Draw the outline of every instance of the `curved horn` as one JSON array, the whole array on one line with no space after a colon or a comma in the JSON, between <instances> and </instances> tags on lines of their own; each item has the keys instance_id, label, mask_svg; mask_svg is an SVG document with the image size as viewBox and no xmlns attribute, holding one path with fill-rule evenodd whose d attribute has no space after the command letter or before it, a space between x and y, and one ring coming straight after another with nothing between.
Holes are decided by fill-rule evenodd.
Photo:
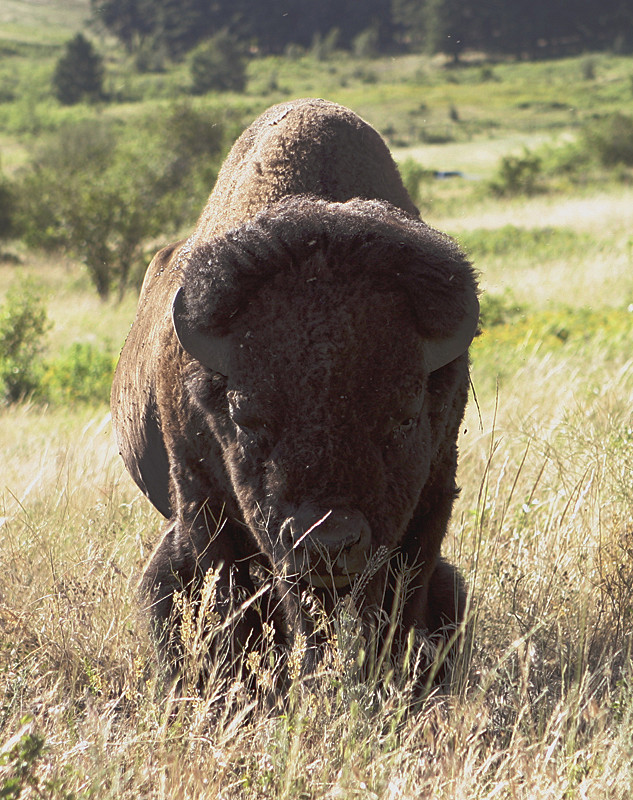
<instances>
[{"instance_id":1,"label":"curved horn","mask_svg":"<svg viewBox=\"0 0 633 800\"><path fill-rule=\"evenodd\" d=\"M452 336L448 338L428 341L426 345L426 356L429 372L433 372L449 363L466 352L477 330L479 318L479 302L475 291L471 289L466 310L463 319Z\"/></svg>"},{"instance_id":2,"label":"curved horn","mask_svg":"<svg viewBox=\"0 0 633 800\"><path fill-rule=\"evenodd\" d=\"M197 326L192 323L185 309L183 288L179 287L172 304L172 323L179 342L186 352L205 366L212 370L226 377L229 372L231 343L228 338L202 334Z\"/></svg>"}]
</instances>

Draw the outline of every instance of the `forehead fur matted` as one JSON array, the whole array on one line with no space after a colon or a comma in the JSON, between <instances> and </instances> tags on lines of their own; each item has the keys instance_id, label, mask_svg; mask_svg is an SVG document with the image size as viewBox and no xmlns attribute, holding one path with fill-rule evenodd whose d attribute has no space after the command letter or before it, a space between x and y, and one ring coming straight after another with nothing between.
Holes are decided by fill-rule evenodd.
<instances>
[{"instance_id":1,"label":"forehead fur matted","mask_svg":"<svg viewBox=\"0 0 633 800\"><path fill-rule=\"evenodd\" d=\"M333 203L304 196L292 196L262 211L242 226L215 238L193 250L185 267L183 282L187 314L200 328L216 335L225 335L230 331L232 322L246 307L261 286L279 273L309 277L317 270L320 278L345 283L361 275L379 290L403 292L412 305L421 334L432 338L446 336L457 318L461 320L470 295L475 289L474 273L468 259L453 240L419 220L382 201L354 200L343 203Z\"/></svg>"}]
</instances>

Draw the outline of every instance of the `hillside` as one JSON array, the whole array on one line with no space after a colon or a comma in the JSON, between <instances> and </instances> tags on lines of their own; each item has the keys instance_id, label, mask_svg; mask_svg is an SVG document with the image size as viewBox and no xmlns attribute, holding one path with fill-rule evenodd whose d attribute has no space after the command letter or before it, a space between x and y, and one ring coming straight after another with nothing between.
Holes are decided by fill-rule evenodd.
<instances>
[{"instance_id":1,"label":"hillside","mask_svg":"<svg viewBox=\"0 0 633 800\"><path fill-rule=\"evenodd\" d=\"M90 15L90 0L3 0L0 10L0 45L9 52L15 47L21 45L41 46L46 45L57 45L83 27Z\"/></svg>"}]
</instances>

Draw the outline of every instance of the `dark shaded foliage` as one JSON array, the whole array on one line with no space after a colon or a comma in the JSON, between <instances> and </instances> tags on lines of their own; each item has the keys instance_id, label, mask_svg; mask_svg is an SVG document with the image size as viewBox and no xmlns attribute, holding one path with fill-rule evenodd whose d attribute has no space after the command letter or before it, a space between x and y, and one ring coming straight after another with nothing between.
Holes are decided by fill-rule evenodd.
<instances>
[{"instance_id":1,"label":"dark shaded foliage","mask_svg":"<svg viewBox=\"0 0 633 800\"><path fill-rule=\"evenodd\" d=\"M103 98L103 65L101 56L96 52L92 44L79 32L75 37L66 44L65 53L57 62L53 78L53 89L58 100L65 105L70 105L85 101L94 102Z\"/></svg>"},{"instance_id":2,"label":"dark shaded foliage","mask_svg":"<svg viewBox=\"0 0 633 800\"><path fill-rule=\"evenodd\" d=\"M191 54L190 67L192 82L192 93L197 94L204 94L210 91L242 91L246 84L246 62L243 49L232 36L225 31L221 31L196 47Z\"/></svg>"},{"instance_id":3,"label":"dark shaded foliage","mask_svg":"<svg viewBox=\"0 0 633 800\"><path fill-rule=\"evenodd\" d=\"M596 154L601 164L608 167L619 165L633 166L633 117L618 112L598 121L586 129L583 134L587 148Z\"/></svg>"},{"instance_id":4,"label":"dark shaded foliage","mask_svg":"<svg viewBox=\"0 0 633 800\"><path fill-rule=\"evenodd\" d=\"M178 57L224 28L246 45L255 47L261 52L282 52L290 45L308 48L335 30L339 47L359 50L358 37L365 33L371 41L371 50L386 51L394 48L423 47L434 52L447 52L457 61L464 50L475 49L527 57L548 56L591 49L613 48L621 52L630 52L633 47L633 6L626 0L605 0L599 4L586 0L479 0L319 0L293 0L292 4L284 0L91 0L95 16L131 50L147 45L165 49L172 57Z\"/></svg>"}]
</instances>

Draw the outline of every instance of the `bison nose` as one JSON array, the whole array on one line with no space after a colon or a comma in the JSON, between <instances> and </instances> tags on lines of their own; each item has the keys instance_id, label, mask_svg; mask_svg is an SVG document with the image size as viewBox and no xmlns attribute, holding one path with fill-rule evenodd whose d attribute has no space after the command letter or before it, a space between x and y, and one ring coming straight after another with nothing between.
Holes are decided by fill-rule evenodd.
<instances>
[{"instance_id":1,"label":"bison nose","mask_svg":"<svg viewBox=\"0 0 633 800\"><path fill-rule=\"evenodd\" d=\"M322 510L309 504L302 504L292 516L287 518L282 525L280 533L283 548L290 556L295 569L306 577L306 572L319 585L324 585L320 580L326 575L334 578L335 585L340 586L350 582L351 578L363 570L368 559L371 539L371 529L365 516L359 511L343 509Z\"/></svg>"}]
</instances>

